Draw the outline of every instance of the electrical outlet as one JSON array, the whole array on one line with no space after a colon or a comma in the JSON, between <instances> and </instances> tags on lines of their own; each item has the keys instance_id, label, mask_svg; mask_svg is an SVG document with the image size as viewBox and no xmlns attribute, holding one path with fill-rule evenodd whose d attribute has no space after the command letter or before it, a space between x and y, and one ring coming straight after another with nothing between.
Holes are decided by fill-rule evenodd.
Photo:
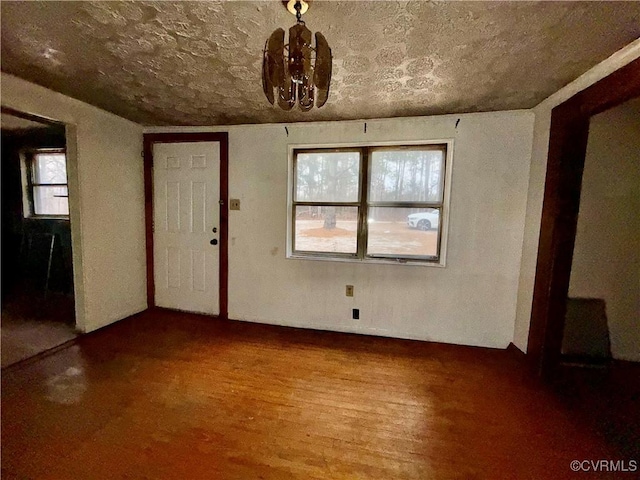
<instances>
[{"instance_id":1,"label":"electrical outlet","mask_svg":"<svg viewBox=\"0 0 640 480\"><path fill-rule=\"evenodd\" d=\"M352 317L354 320L358 320L360 318L359 309L352 309Z\"/></svg>"},{"instance_id":2,"label":"electrical outlet","mask_svg":"<svg viewBox=\"0 0 640 480\"><path fill-rule=\"evenodd\" d=\"M240 210L240 200L238 199L230 199L230 210Z\"/></svg>"},{"instance_id":3,"label":"electrical outlet","mask_svg":"<svg viewBox=\"0 0 640 480\"><path fill-rule=\"evenodd\" d=\"M354 295L354 286L352 285L346 285L346 296L349 297L353 297Z\"/></svg>"}]
</instances>

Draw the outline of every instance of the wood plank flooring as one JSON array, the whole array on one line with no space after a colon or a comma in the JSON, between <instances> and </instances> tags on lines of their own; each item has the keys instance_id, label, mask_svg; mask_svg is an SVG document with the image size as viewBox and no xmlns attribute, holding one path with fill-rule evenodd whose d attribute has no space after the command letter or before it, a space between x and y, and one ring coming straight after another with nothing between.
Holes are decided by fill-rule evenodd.
<instances>
[{"instance_id":1,"label":"wood plank flooring","mask_svg":"<svg viewBox=\"0 0 640 480\"><path fill-rule=\"evenodd\" d=\"M76 345L2 374L2 479L448 479L538 479L575 478L569 466L572 459L622 459L618 448L567 409L566 402L531 380L516 357L504 351L220 321L198 316L157 310L132 317L102 331L80 338Z\"/></svg>"}]
</instances>

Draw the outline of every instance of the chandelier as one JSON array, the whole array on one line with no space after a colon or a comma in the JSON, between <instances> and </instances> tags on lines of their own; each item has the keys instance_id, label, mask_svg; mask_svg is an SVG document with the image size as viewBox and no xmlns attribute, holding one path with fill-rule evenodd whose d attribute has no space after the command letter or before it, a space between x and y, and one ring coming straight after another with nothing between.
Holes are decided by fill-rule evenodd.
<instances>
[{"instance_id":1,"label":"chandelier","mask_svg":"<svg viewBox=\"0 0 640 480\"><path fill-rule=\"evenodd\" d=\"M277 98L277 104L284 110L291 110L297 103L302 111L309 111L313 106L322 107L328 99L332 67L332 59L331 50L324 36L319 31L315 35L315 48L311 47L312 33L301 18L308 8L308 3L302 0L290 0L287 4L288 10L296 15L297 22L289 30L289 44L284 43L285 32L281 27L273 32L265 44L262 76L263 90L269 102L273 105Z\"/></svg>"}]
</instances>

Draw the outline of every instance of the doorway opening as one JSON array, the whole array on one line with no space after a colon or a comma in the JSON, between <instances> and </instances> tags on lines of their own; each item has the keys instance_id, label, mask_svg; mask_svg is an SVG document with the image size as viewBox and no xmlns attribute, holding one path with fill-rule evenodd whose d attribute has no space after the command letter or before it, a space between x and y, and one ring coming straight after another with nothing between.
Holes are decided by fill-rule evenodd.
<instances>
[{"instance_id":1,"label":"doorway opening","mask_svg":"<svg viewBox=\"0 0 640 480\"><path fill-rule=\"evenodd\" d=\"M1 115L2 153L2 318L0 323L2 343L1 364L3 368L49 350L74 339L77 335L76 328L71 233L69 217L69 193L67 177L67 147L65 125L3 107Z\"/></svg>"},{"instance_id":2,"label":"doorway opening","mask_svg":"<svg viewBox=\"0 0 640 480\"><path fill-rule=\"evenodd\" d=\"M551 380L561 367L565 318L578 220L583 174L591 117L636 98L640 97L640 58L630 63L554 108L552 112L549 148L532 308L527 355L536 372Z\"/></svg>"},{"instance_id":3,"label":"doorway opening","mask_svg":"<svg viewBox=\"0 0 640 480\"><path fill-rule=\"evenodd\" d=\"M571 277L574 261L577 275L585 266L581 265L586 238L581 238L580 222L582 190L589 187L591 174L587 163L591 131L602 120L597 116L640 97L640 59L636 59L553 109L552 114L546 177L527 356L535 370L553 387L560 399L572 413L575 422L596 430L617 448L623 458L635 458L640 454L638 433L640 424L640 412L637 408L637 400L640 395L640 363L625 361L620 352L637 352L637 343L632 346L638 328L631 318L632 329L628 330L628 322L604 317L613 314L612 304L601 284L607 282L602 271L586 282L590 291L585 291L585 283ZM568 355L577 353L563 349L568 315L582 314L585 308L593 319L591 327L597 333L603 331L602 324L608 325L611 336L611 353L614 359L601 365L589 364L582 359L577 362ZM613 212L603 201L587 216L602 215L602 221L590 228L597 238L603 236L607 222L620 219L621 212ZM596 238L600 251L590 254L611 257L612 248L627 250L628 238L611 243ZM591 354L607 357L607 346L588 345ZM570 296L595 297L577 306L568 301ZM618 195L629 177L618 182L607 193ZM624 277L623 272L617 272L613 272L616 283ZM591 274L599 268L595 263L586 267ZM582 337L587 331L579 327L576 332ZM605 129L617 129L605 121ZM637 209L629 213L637 218ZM585 201L585 209L589 208L589 202ZM603 181L596 175L596 182Z\"/></svg>"},{"instance_id":4,"label":"doorway opening","mask_svg":"<svg viewBox=\"0 0 640 480\"><path fill-rule=\"evenodd\" d=\"M582 183L575 245L573 256L561 357L565 363L573 357L581 365L606 365L612 360L640 361L640 244L640 120L640 97L591 117Z\"/></svg>"}]
</instances>

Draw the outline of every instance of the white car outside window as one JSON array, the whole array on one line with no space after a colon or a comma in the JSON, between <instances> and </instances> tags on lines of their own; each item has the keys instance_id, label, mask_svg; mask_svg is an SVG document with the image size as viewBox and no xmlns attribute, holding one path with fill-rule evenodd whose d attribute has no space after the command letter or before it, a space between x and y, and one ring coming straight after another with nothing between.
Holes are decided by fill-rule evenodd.
<instances>
[{"instance_id":1,"label":"white car outside window","mask_svg":"<svg viewBox=\"0 0 640 480\"><path fill-rule=\"evenodd\" d=\"M439 226L439 210L434 210L430 212L422 212L411 214L407 218L407 223L408 227L412 228L416 228L420 230L425 231L433 229L437 229Z\"/></svg>"}]
</instances>

